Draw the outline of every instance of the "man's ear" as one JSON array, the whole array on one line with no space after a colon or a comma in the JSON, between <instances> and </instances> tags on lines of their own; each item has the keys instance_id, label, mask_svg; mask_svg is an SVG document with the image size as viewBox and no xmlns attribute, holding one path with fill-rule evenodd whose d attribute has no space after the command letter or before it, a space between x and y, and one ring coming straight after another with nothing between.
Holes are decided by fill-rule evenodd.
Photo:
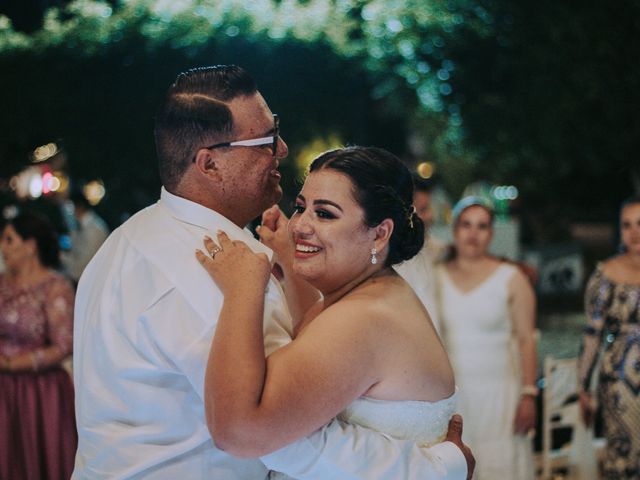
<instances>
[{"instance_id":1,"label":"man's ear","mask_svg":"<svg viewBox=\"0 0 640 480\"><path fill-rule=\"evenodd\" d=\"M200 148L196 154L194 163L196 168L199 173L207 176L218 175L217 158L210 150L205 148Z\"/></svg>"},{"instance_id":2,"label":"man's ear","mask_svg":"<svg viewBox=\"0 0 640 480\"><path fill-rule=\"evenodd\" d=\"M380 253L389 243L392 234L394 229L394 223L391 218L387 218L381 222L374 228L375 234L375 238L374 242L376 250Z\"/></svg>"}]
</instances>

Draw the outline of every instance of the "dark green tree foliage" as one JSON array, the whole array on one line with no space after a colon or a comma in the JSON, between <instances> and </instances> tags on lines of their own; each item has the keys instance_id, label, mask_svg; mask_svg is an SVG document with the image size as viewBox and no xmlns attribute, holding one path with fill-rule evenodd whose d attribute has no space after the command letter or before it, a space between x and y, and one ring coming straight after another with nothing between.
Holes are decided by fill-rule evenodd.
<instances>
[{"instance_id":1,"label":"dark green tree foliage","mask_svg":"<svg viewBox=\"0 0 640 480\"><path fill-rule=\"evenodd\" d=\"M6 48L0 53L1 77L0 100L3 106L0 121L5 140L0 143L0 177L8 178L28 164L28 154L35 146L59 139L67 152L69 174L78 181L99 177L104 180L108 194L102 208L112 224L120 223L123 212L133 213L157 199L159 184L153 141L153 116L162 96L178 72L197 66L222 63L239 63L252 72L273 110L281 115L283 134L293 152L309 138L338 131L351 143L367 143L368 79L362 67L335 54L327 43L320 40L310 43L290 38L274 39L252 29L246 14L231 22L233 26L214 28L196 17L164 19L156 17L146 8L139 6L137 11L115 12L108 18L73 17L73 10L65 10L57 17L66 19L61 26L77 20L71 32L60 28L59 38L44 38L36 34L26 48ZM299 176L292 164L284 163L285 190L293 194L298 188L294 183Z\"/></svg>"},{"instance_id":2,"label":"dark green tree foliage","mask_svg":"<svg viewBox=\"0 0 640 480\"><path fill-rule=\"evenodd\" d=\"M481 39L472 31L451 54L460 66L452 83L464 122L467 144L480 155L476 174L520 185L530 209L534 206L545 218L564 222L568 219L591 220L613 219L618 202L640 187L640 161L637 156L640 145L640 124L637 113L640 97L637 87L640 83L640 2L622 1L610 6L597 2L561 2L521 0L517 2L484 2L492 13L493 35Z\"/></svg>"},{"instance_id":3,"label":"dark green tree foliage","mask_svg":"<svg viewBox=\"0 0 640 480\"><path fill-rule=\"evenodd\" d=\"M640 42L640 2L623 0L609 6L598 2L559 2L522 0L307 0L294 3L257 1L250 11L243 2L233 0L178 2L176 7L151 0L109 2L79 0L45 13L43 28L27 36L16 32L0 17L0 130L0 178L6 178L25 166L29 150L42 143L63 138L73 178L104 178L113 212L133 212L156 198L159 184L153 150L152 131L154 108L176 73L189 67L217 63L239 63L254 73L273 110L281 114L283 129L293 155L312 138L337 133L346 142L382 145L411 161L434 160L449 191L456 196L469 181L482 179L519 186L522 208L542 214L546 224L566 225L567 220L610 220L618 202L640 184L638 101ZM408 136L424 139L421 151L409 147ZM284 167L287 179L296 177L291 164Z\"/></svg>"}]
</instances>

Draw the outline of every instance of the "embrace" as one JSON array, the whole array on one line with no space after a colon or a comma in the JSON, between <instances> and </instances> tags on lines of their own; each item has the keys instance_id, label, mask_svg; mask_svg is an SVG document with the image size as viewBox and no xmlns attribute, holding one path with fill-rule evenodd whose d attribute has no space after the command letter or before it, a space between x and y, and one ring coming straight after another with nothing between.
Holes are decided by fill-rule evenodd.
<instances>
[{"instance_id":1,"label":"embrace","mask_svg":"<svg viewBox=\"0 0 640 480\"><path fill-rule=\"evenodd\" d=\"M176 78L156 116L155 139L163 186L160 201L135 215L112 233L85 271L78 285L74 334L74 373L79 443L73 478L234 479L294 478L299 479L463 479L472 477L474 458L462 441L462 420L455 414L455 384L449 360L427 312L410 287L390 267L416 254L423 245L424 229L412 206L412 176L394 155L375 147L349 147L326 152L314 160L290 221L274 206L281 198L279 163L289 152L280 134L278 117L271 112L251 77L238 66L217 66L190 70ZM264 211L259 242L243 227ZM282 266L282 284L271 273L273 261Z\"/></svg>"}]
</instances>

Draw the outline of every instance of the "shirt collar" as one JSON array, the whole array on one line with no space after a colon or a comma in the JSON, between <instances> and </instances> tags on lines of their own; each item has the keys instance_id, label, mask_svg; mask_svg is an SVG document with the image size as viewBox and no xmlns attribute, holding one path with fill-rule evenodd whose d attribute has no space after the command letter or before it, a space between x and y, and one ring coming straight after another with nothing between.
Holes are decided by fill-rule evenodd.
<instances>
[{"instance_id":1,"label":"shirt collar","mask_svg":"<svg viewBox=\"0 0 640 480\"><path fill-rule=\"evenodd\" d=\"M219 213L202 205L182 197L177 196L169 192L162 186L161 193L160 204L167 208L172 216L177 220L203 229L214 234L219 230L223 230L232 240L243 240L255 253L265 253L271 261L273 256L273 251L265 245L255 239L251 232L246 228L241 228Z\"/></svg>"}]
</instances>

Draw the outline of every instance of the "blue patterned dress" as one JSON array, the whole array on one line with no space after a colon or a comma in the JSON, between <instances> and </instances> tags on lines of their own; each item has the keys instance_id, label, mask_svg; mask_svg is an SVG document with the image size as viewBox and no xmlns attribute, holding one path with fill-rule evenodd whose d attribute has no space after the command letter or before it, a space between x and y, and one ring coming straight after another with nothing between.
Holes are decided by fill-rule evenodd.
<instances>
[{"instance_id":1,"label":"blue patterned dress","mask_svg":"<svg viewBox=\"0 0 640 480\"><path fill-rule=\"evenodd\" d=\"M598 398L602 409L604 432L607 442L602 472L605 479L640 479L640 285L616 283L607 278L602 271L602 264L598 266L588 282L585 297L585 309L588 323L586 327L579 365L579 383L588 392L592 382L599 353L603 347L599 377Z\"/></svg>"}]
</instances>

